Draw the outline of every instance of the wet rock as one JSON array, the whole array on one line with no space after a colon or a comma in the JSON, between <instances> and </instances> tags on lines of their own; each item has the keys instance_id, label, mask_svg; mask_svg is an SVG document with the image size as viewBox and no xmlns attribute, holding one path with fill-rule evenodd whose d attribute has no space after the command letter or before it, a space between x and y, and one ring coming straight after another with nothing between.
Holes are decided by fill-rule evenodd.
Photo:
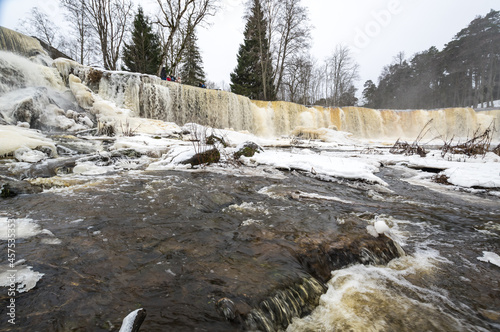
<instances>
[{"instance_id":1,"label":"wet rock","mask_svg":"<svg viewBox=\"0 0 500 332\"><path fill-rule=\"evenodd\" d=\"M42 112L39 106L40 102L35 100L36 96L31 98L30 98L23 101L16 106L13 115L16 122L24 122L29 123L31 128L39 128L39 123L40 117Z\"/></svg>"},{"instance_id":2,"label":"wet rock","mask_svg":"<svg viewBox=\"0 0 500 332\"><path fill-rule=\"evenodd\" d=\"M228 147L228 145L224 138L212 134L206 138L206 144L209 145L215 145L218 143L224 147L224 148Z\"/></svg>"},{"instance_id":3,"label":"wet rock","mask_svg":"<svg viewBox=\"0 0 500 332\"><path fill-rule=\"evenodd\" d=\"M0 179L0 189L1 187L0 196L2 198L9 198L14 197L18 195L25 194L34 194L42 192L42 188L39 186L33 185L28 182L24 181L5 181L5 182Z\"/></svg>"},{"instance_id":4,"label":"wet rock","mask_svg":"<svg viewBox=\"0 0 500 332\"><path fill-rule=\"evenodd\" d=\"M293 284L288 287L278 290L259 304L259 307L254 309L246 316L244 324L247 330L256 331L280 331L286 329L292 322L293 318L298 317L302 317L310 313L314 308L318 306L320 297L327 289L325 285L312 277L304 278L299 282Z\"/></svg>"},{"instance_id":5,"label":"wet rock","mask_svg":"<svg viewBox=\"0 0 500 332\"><path fill-rule=\"evenodd\" d=\"M309 242L301 244L301 248L296 254L297 258L304 268L312 275L325 283L331 278L331 271L343 268L352 264L363 264L367 265L372 264L381 265L386 264L393 259L399 257L404 253L400 247L391 239L383 234L378 237L365 236L354 238L341 238L331 243L321 243Z\"/></svg>"},{"instance_id":6,"label":"wet rock","mask_svg":"<svg viewBox=\"0 0 500 332\"><path fill-rule=\"evenodd\" d=\"M241 156L250 157L254 156L255 153L259 153L264 151L260 146L253 142L246 142L242 145L238 147L238 151L234 153L234 158L238 160Z\"/></svg>"},{"instance_id":7,"label":"wet rock","mask_svg":"<svg viewBox=\"0 0 500 332\"><path fill-rule=\"evenodd\" d=\"M244 323L244 320L251 312L253 310L251 306L243 300L239 299L235 300L234 301L228 298L221 298L216 304L217 311L229 321Z\"/></svg>"},{"instance_id":8,"label":"wet rock","mask_svg":"<svg viewBox=\"0 0 500 332\"><path fill-rule=\"evenodd\" d=\"M61 174L67 174L71 173L76 164L75 163L76 158L60 158L54 159L47 160L43 162L31 165L28 169L21 170L20 178L46 178L55 176Z\"/></svg>"},{"instance_id":9,"label":"wet rock","mask_svg":"<svg viewBox=\"0 0 500 332\"><path fill-rule=\"evenodd\" d=\"M193 166L205 164L210 164L219 162L220 158L220 152L216 149L213 149L195 154L194 156L186 160L181 162L181 164L186 164L184 165L191 164L192 167Z\"/></svg>"}]
</instances>

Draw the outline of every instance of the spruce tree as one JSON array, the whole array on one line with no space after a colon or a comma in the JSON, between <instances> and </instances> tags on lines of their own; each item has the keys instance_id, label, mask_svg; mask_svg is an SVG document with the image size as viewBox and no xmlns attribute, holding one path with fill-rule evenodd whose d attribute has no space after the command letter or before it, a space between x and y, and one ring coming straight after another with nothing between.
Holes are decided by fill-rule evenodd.
<instances>
[{"instance_id":1,"label":"spruce tree","mask_svg":"<svg viewBox=\"0 0 500 332\"><path fill-rule=\"evenodd\" d=\"M157 35L152 30L151 24L148 18L144 16L143 10L140 6L135 17L133 24L132 38L130 44L125 43L123 52L124 70L152 75L156 74L161 62L161 49L159 39Z\"/></svg>"},{"instance_id":2,"label":"spruce tree","mask_svg":"<svg viewBox=\"0 0 500 332\"><path fill-rule=\"evenodd\" d=\"M197 38L193 28L190 24L188 27L188 34L186 38L186 47L184 51L183 51L180 74L182 79L182 83L194 86L198 86L200 82L205 82L205 74L203 68L203 62L197 44Z\"/></svg>"},{"instance_id":3,"label":"spruce tree","mask_svg":"<svg viewBox=\"0 0 500 332\"><path fill-rule=\"evenodd\" d=\"M275 97L275 91L272 79L272 66L268 40L266 35L267 29L267 24L260 0L253 0L244 33L244 42L240 46L237 58L237 66L231 76L231 91L248 97L252 99L267 100L273 100Z\"/></svg>"}]
</instances>

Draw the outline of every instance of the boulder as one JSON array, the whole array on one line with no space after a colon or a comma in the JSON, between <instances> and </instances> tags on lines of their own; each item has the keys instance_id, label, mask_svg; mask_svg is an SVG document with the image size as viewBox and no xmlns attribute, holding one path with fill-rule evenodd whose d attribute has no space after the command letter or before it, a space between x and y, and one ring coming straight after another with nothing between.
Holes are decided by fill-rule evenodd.
<instances>
[{"instance_id":1,"label":"boulder","mask_svg":"<svg viewBox=\"0 0 500 332\"><path fill-rule=\"evenodd\" d=\"M265 151L260 146L253 142L248 141L250 142L246 142L241 145L237 147L237 152L234 153L234 158L238 160L241 156L250 157L254 156L255 153L259 153Z\"/></svg>"},{"instance_id":2,"label":"boulder","mask_svg":"<svg viewBox=\"0 0 500 332\"><path fill-rule=\"evenodd\" d=\"M195 154L194 156L186 160L181 162L181 164L186 164L184 165L191 164L192 167L193 166L205 164L209 164L216 163L220 161L220 152L216 149L213 149Z\"/></svg>"}]
</instances>

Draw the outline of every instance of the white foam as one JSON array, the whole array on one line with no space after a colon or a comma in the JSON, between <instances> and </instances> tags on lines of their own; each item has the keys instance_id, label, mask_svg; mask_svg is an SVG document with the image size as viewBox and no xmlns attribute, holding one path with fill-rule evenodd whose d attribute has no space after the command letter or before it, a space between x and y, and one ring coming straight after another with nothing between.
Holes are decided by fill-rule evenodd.
<instances>
[{"instance_id":1,"label":"white foam","mask_svg":"<svg viewBox=\"0 0 500 332\"><path fill-rule=\"evenodd\" d=\"M271 213L265 207L259 206L256 204L252 202L244 202L240 204L235 204L231 205L223 210L225 213L229 210L237 211L242 212L261 213L265 215L269 215Z\"/></svg>"},{"instance_id":2,"label":"white foam","mask_svg":"<svg viewBox=\"0 0 500 332\"><path fill-rule=\"evenodd\" d=\"M0 240L6 240L10 238L8 233L9 227L15 227L15 238L18 239L25 238L29 238L43 233L54 236L50 231L42 229L36 222L31 219L12 219L4 217L0 217Z\"/></svg>"},{"instance_id":3,"label":"white foam","mask_svg":"<svg viewBox=\"0 0 500 332\"><path fill-rule=\"evenodd\" d=\"M441 260L437 251L432 250L418 251L414 255L401 257L392 261L386 266L372 266L356 265L334 271L328 285L327 293L320 297L320 305L308 316L301 319L295 318L292 324L287 328L287 332L348 330L359 331L412 330L420 329L427 330L467 330L467 324L454 318L453 312L461 308L447 298L446 293L419 283L420 275L432 275ZM452 308L448 313L445 308ZM443 308L438 304L443 303Z\"/></svg>"}]
</instances>

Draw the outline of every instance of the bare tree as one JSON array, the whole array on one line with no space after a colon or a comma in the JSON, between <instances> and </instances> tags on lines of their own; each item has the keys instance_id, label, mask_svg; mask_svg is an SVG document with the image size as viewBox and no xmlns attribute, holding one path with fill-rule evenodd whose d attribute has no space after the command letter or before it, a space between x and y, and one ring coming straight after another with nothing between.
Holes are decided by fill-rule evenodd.
<instances>
[{"instance_id":1,"label":"bare tree","mask_svg":"<svg viewBox=\"0 0 500 332\"><path fill-rule=\"evenodd\" d=\"M219 0L157 0L160 10L157 22L164 30L162 35L163 43L162 65L158 69L158 75L160 74L162 66L166 63L171 71L175 71L181 59L182 52L186 46L186 39L187 35L192 34L197 26L204 22L207 16L214 16L218 8L217 4Z\"/></svg>"},{"instance_id":2,"label":"bare tree","mask_svg":"<svg viewBox=\"0 0 500 332\"><path fill-rule=\"evenodd\" d=\"M85 10L89 18L89 22L97 34L99 38L103 61L104 68L110 70L116 70L118 61L120 57L121 48L124 41L125 35L128 28L128 22L131 18L132 14L132 2L129 0L81 0L85 5Z\"/></svg>"},{"instance_id":3,"label":"bare tree","mask_svg":"<svg viewBox=\"0 0 500 332\"><path fill-rule=\"evenodd\" d=\"M73 30L74 35L73 40L68 42L70 46L65 48L71 51L71 56L78 62L82 64L90 64L94 62L92 58L96 55L95 48L91 47L92 41L94 38L91 24L90 23L85 9L86 9L87 4L86 0L60 0L61 5L68 13L67 20Z\"/></svg>"},{"instance_id":4,"label":"bare tree","mask_svg":"<svg viewBox=\"0 0 500 332\"><path fill-rule=\"evenodd\" d=\"M278 91L282 83L285 70L287 65L291 65L289 62L292 57L295 64L297 58L300 58L302 54L307 53L309 49L310 31L310 26L306 8L300 5L300 0L265 0L268 18L271 27L268 28L274 62L273 80Z\"/></svg>"},{"instance_id":5,"label":"bare tree","mask_svg":"<svg viewBox=\"0 0 500 332\"><path fill-rule=\"evenodd\" d=\"M283 92L282 92L285 96L286 100L296 103L303 104L310 104L311 73L313 69L313 62L306 53L305 55L297 55L288 61L284 74L284 78L282 86Z\"/></svg>"},{"instance_id":6,"label":"bare tree","mask_svg":"<svg viewBox=\"0 0 500 332\"><path fill-rule=\"evenodd\" d=\"M56 47L56 41L58 37L57 33L57 29L54 23L50 20L49 16L37 7L33 7L30 14L27 18L20 21L20 30L24 33L36 37L40 39L52 47Z\"/></svg>"},{"instance_id":7,"label":"bare tree","mask_svg":"<svg viewBox=\"0 0 500 332\"><path fill-rule=\"evenodd\" d=\"M351 88L359 76L359 65L354 60L351 55L350 49L347 47L342 45L338 45L331 57L326 60L327 70L327 79L328 83L327 87L329 90L326 97L331 101L332 105L339 106L341 99L345 93L353 90Z\"/></svg>"}]
</instances>

